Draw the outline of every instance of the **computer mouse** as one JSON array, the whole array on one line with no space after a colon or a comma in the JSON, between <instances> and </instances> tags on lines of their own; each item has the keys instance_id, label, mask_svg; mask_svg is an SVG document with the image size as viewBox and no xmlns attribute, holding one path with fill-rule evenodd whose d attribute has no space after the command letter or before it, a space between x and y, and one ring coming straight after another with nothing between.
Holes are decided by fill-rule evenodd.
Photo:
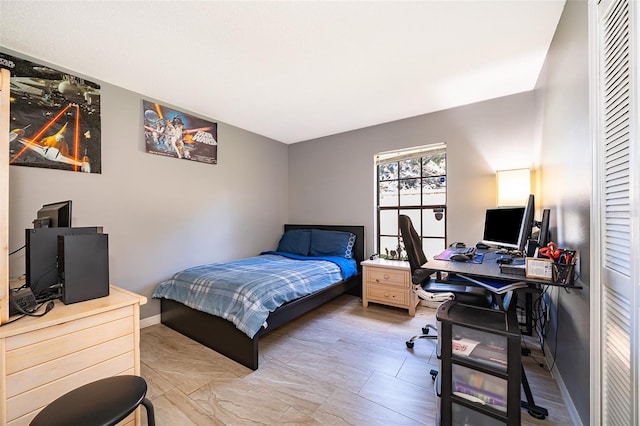
<instances>
[{"instance_id":1,"label":"computer mouse","mask_svg":"<svg viewBox=\"0 0 640 426\"><path fill-rule=\"evenodd\" d=\"M481 242L479 242L476 244L476 248L482 250L486 250L490 248L490 246Z\"/></svg>"},{"instance_id":2,"label":"computer mouse","mask_svg":"<svg viewBox=\"0 0 640 426\"><path fill-rule=\"evenodd\" d=\"M513 258L509 257L499 257L501 258L497 258L496 262L500 264L510 264L513 262Z\"/></svg>"},{"instance_id":3,"label":"computer mouse","mask_svg":"<svg viewBox=\"0 0 640 426\"><path fill-rule=\"evenodd\" d=\"M451 255L451 256L449 260L461 262L465 262L471 259L472 258L467 255L459 253L458 253Z\"/></svg>"}]
</instances>

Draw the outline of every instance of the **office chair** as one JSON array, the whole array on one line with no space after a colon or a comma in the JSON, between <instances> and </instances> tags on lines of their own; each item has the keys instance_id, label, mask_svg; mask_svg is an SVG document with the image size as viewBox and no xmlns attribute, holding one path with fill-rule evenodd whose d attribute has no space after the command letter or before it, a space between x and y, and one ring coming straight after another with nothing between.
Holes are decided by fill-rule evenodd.
<instances>
[{"instance_id":1,"label":"office chair","mask_svg":"<svg viewBox=\"0 0 640 426\"><path fill-rule=\"evenodd\" d=\"M469 285L444 283L437 282L431 276L436 272L422 266L427 263L427 259L422 249L421 239L413 226L411 219L405 215L399 215L399 228L409 262L414 292L421 301L427 301L429 306L434 307L447 300L455 299L467 304L487 307L491 306L491 294L483 288ZM412 349L415 341L419 339L437 339L437 329L431 323L422 328L422 334L411 337L406 343L407 348ZM436 331L436 334L431 334L430 330Z\"/></svg>"}]
</instances>

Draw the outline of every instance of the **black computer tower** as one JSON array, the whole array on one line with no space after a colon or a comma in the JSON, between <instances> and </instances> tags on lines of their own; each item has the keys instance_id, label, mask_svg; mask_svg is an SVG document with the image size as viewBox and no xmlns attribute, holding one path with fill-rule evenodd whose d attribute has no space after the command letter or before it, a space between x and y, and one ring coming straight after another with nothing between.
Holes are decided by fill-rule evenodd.
<instances>
[{"instance_id":1,"label":"black computer tower","mask_svg":"<svg viewBox=\"0 0 640 426\"><path fill-rule=\"evenodd\" d=\"M62 290L62 301L66 304L76 303L109 295L108 234L70 234L58 236L58 272Z\"/></svg>"},{"instance_id":2,"label":"black computer tower","mask_svg":"<svg viewBox=\"0 0 640 426\"><path fill-rule=\"evenodd\" d=\"M62 235L75 234L95 234L102 233L103 227L54 227L50 228L34 228L25 230L26 261L26 283L31 289L36 298L41 298L45 299L53 297L59 293L58 264L58 237Z\"/></svg>"}]
</instances>

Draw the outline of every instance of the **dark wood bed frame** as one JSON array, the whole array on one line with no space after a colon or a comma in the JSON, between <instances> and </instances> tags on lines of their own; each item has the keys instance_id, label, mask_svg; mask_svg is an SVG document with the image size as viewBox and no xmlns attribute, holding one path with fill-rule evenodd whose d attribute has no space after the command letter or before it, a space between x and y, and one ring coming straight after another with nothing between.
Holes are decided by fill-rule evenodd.
<instances>
[{"instance_id":1,"label":"dark wood bed frame","mask_svg":"<svg viewBox=\"0 0 640 426\"><path fill-rule=\"evenodd\" d=\"M297 229L310 229L333 230L350 232L356 235L356 241L354 247L354 257L358 266L358 274L324 289L287 303L271 313L267 319L268 329L262 328L253 338L249 338L245 333L237 329L233 323L222 318L193 309L173 300L161 298L161 322L165 325L198 342L240 363L253 370L258 370L258 345L260 336L269 332L340 295L346 292L357 295L361 294L362 278L360 262L364 260L365 252L364 226L298 225L285 224L285 231Z\"/></svg>"}]
</instances>

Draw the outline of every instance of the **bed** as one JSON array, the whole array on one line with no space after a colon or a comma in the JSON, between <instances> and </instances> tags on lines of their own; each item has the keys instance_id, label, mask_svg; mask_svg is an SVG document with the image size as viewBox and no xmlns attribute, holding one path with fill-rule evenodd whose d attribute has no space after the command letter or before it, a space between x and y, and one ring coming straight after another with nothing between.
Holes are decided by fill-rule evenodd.
<instances>
[{"instance_id":1,"label":"bed","mask_svg":"<svg viewBox=\"0 0 640 426\"><path fill-rule=\"evenodd\" d=\"M167 296L167 282L160 283L153 296L161 300L161 320L163 324L253 370L258 370L258 349L260 336L274 330L292 320L344 293L361 295L362 282L360 261L364 260L365 247L364 226L303 225L285 224L283 236L306 230L316 233L329 234L322 231L335 231L354 234L355 238L350 256L355 263L356 269L351 277L337 281L311 293L287 302L269 312L265 322L255 333L243 331L230 320L196 309ZM283 254L277 251L260 254L266 256ZM179 272L172 279L178 276Z\"/></svg>"}]
</instances>

